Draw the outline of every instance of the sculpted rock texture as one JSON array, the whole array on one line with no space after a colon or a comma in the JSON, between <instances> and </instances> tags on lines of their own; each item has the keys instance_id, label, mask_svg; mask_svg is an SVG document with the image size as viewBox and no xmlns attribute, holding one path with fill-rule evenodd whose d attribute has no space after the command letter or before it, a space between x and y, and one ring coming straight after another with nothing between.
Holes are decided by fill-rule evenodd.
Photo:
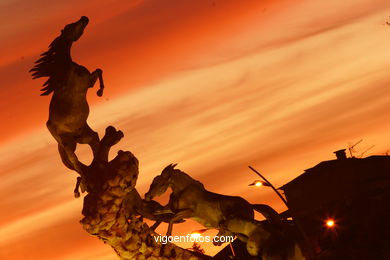
<instances>
[{"instance_id":1,"label":"sculpted rock texture","mask_svg":"<svg viewBox=\"0 0 390 260\"><path fill-rule=\"evenodd\" d=\"M111 146L117 142L123 136L121 132L116 130L112 127L107 127L106 134L100 143L99 150L99 156L95 158L91 165L83 169L86 174L87 195L84 200L84 205L83 212L84 218L80 221L86 231L92 235L96 236L114 249L121 259L193 259L204 259L206 258L171 244L164 245L157 243L153 237L156 234L149 228L147 224L141 221L135 214L128 216L129 212L124 203L127 195L131 192L135 191L135 186L138 175L138 161L133 154L129 152L119 151L117 155L113 160L109 161L107 159L108 152Z\"/></svg>"}]
</instances>

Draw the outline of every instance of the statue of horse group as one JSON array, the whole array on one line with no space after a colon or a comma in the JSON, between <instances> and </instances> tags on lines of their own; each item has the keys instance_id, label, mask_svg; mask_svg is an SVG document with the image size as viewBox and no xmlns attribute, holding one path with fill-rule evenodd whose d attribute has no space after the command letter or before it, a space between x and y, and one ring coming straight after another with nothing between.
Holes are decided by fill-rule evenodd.
<instances>
[{"instance_id":1,"label":"statue of horse group","mask_svg":"<svg viewBox=\"0 0 390 260\"><path fill-rule=\"evenodd\" d=\"M99 140L98 134L91 129L87 124L87 120L89 113L89 107L86 98L87 90L93 87L96 81L99 80L100 88L97 92L97 96L102 96L104 87L101 69L97 69L91 73L84 67L74 62L71 57L71 50L72 44L80 38L89 21L88 17L82 16L77 22L66 25L59 36L53 40L49 47L48 51L41 54L41 58L36 61L34 66L31 70L33 78L48 77L47 81L43 84L42 95L48 95L53 93L50 104L49 114L49 118L47 122L47 127L52 135L58 143L58 147L61 158L65 166L79 173L82 178L84 178L81 165L75 153L77 143L82 144L89 144L95 156Z\"/></svg>"},{"instance_id":2,"label":"statue of horse group","mask_svg":"<svg viewBox=\"0 0 390 260\"><path fill-rule=\"evenodd\" d=\"M232 235L232 232L222 227L221 223L223 223L228 219L236 217L246 219L254 219L254 209L274 222L278 222L279 216L277 212L267 205L261 204L251 204L241 197L222 195L208 191L204 188L203 184L195 180L185 173L173 167L177 165L169 165L162 171L161 175L155 177L148 191L145 195L145 200L149 200L161 195L170 187L173 190L167 206L175 215L171 220L168 227L167 236L171 235L174 221L188 218L193 219L207 228L213 228L219 230L218 236L226 235ZM163 210L155 212L155 214L165 213ZM215 243L217 246L221 243Z\"/></svg>"},{"instance_id":3,"label":"statue of horse group","mask_svg":"<svg viewBox=\"0 0 390 260\"><path fill-rule=\"evenodd\" d=\"M168 204L164 207L155 211L154 215L170 213L174 214L170 219L167 234L168 236L172 234L172 226L176 220L189 218L194 220L201 224L207 228L212 228L220 230L217 236L222 236L235 235L239 239L247 244L248 253L254 256L261 255L263 260L303 260L304 258L296 239L288 229L276 211L269 206L264 204L251 204L241 197L223 195L211 192L206 190L201 182L195 180L184 172L174 168L176 165L171 164L164 169L161 174L155 177L148 191L145 195L145 200L149 201L154 198L161 195L170 187L172 190ZM267 220L261 222L254 219L254 210L262 214ZM221 245L221 243L213 243L216 245Z\"/></svg>"}]
</instances>

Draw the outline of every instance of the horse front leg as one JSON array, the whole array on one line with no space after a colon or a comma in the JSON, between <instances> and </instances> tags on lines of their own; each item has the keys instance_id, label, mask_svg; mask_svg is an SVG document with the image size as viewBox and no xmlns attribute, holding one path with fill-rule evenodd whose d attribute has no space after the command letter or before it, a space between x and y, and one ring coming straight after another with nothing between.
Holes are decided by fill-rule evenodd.
<instances>
[{"instance_id":1,"label":"horse front leg","mask_svg":"<svg viewBox=\"0 0 390 260\"><path fill-rule=\"evenodd\" d=\"M172 219L169 223L168 228L166 235L168 237L172 235L173 226L173 222Z\"/></svg>"},{"instance_id":2,"label":"horse front leg","mask_svg":"<svg viewBox=\"0 0 390 260\"><path fill-rule=\"evenodd\" d=\"M151 230L155 231L155 229L163 222L159 220L155 222L150 228Z\"/></svg>"},{"instance_id":3,"label":"horse front leg","mask_svg":"<svg viewBox=\"0 0 390 260\"><path fill-rule=\"evenodd\" d=\"M96 69L95 71L91 73L91 87L93 87L97 80L98 78L99 80L100 87L99 90L97 92L97 94L100 98L103 95L104 85L102 74L102 70L100 69Z\"/></svg>"}]
</instances>

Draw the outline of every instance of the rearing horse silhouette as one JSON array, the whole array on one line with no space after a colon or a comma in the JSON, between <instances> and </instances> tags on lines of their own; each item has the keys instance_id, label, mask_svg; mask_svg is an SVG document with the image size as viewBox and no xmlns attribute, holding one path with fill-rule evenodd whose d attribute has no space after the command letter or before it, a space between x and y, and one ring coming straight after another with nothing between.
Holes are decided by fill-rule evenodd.
<instances>
[{"instance_id":1,"label":"rearing horse silhouette","mask_svg":"<svg viewBox=\"0 0 390 260\"><path fill-rule=\"evenodd\" d=\"M272 222L277 223L280 219L278 213L269 206L262 204L251 204L241 197L223 195L211 192L206 190L201 182L195 180L185 173L177 169L173 169L176 165L171 164L164 169L160 175L155 177L148 191L145 195L145 200L150 200L157 196L161 195L170 187L173 189L167 206L168 210L176 215L170 220L167 235L171 235L173 223L178 219L191 218L207 228L214 228L219 230L218 236L225 235L232 235L231 232L223 227L224 223L228 220L236 217L240 219L254 219L254 210L259 212ZM167 213L162 210L154 213L159 214ZM217 246L221 243L215 243Z\"/></svg>"},{"instance_id":2,"label":"rearing horse silhouette","mask_svg":"<svg viewBox=\"0 0 390 260\"><path fill-rule=\"evenodd\" d=\"M34 66L31 70L33 79L43 77L49 77L47 81L43 84L42 95L48 95L53 92L49 110L49 118L47 122L47 127L52 135L58 143L58 147L61 158L64 164L70 169L77 171L83 179L82 165L79 161L75 153L77 143L90 145L95 156L97 151L99 140L98 134L91 129L87 124L87 120L89 113L89 107L86 98L87 91L94 86L98 78L101 86L96 95L102 96L104 87L102 76L102 69L97 69L91 73L84 67L72 61L71 54L71 50L72 44L80 38L89 21L88 17L82 16L77 22L66 25L59 36L49 45L49 50L41 54L41 58L36 61Z\"/></svg>"}]
</instances>

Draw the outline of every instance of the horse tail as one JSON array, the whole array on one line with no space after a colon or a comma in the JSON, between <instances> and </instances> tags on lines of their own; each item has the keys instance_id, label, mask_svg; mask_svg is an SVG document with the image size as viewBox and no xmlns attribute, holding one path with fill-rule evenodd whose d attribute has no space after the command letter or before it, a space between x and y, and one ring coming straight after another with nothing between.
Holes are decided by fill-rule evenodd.
<instances>
[{"instance_id":1,"label":"horse tail","mask_svg":"<svg viewBox=\"0 0 390 260\"><path fill-rule=\"evenodd\" d=\"M252 208L256 211L263 215L270 223L277 226L281 226L282 225L282 221L280 215L271 207L265 204L252 204Z\"/></svg>"}]
</instances>

